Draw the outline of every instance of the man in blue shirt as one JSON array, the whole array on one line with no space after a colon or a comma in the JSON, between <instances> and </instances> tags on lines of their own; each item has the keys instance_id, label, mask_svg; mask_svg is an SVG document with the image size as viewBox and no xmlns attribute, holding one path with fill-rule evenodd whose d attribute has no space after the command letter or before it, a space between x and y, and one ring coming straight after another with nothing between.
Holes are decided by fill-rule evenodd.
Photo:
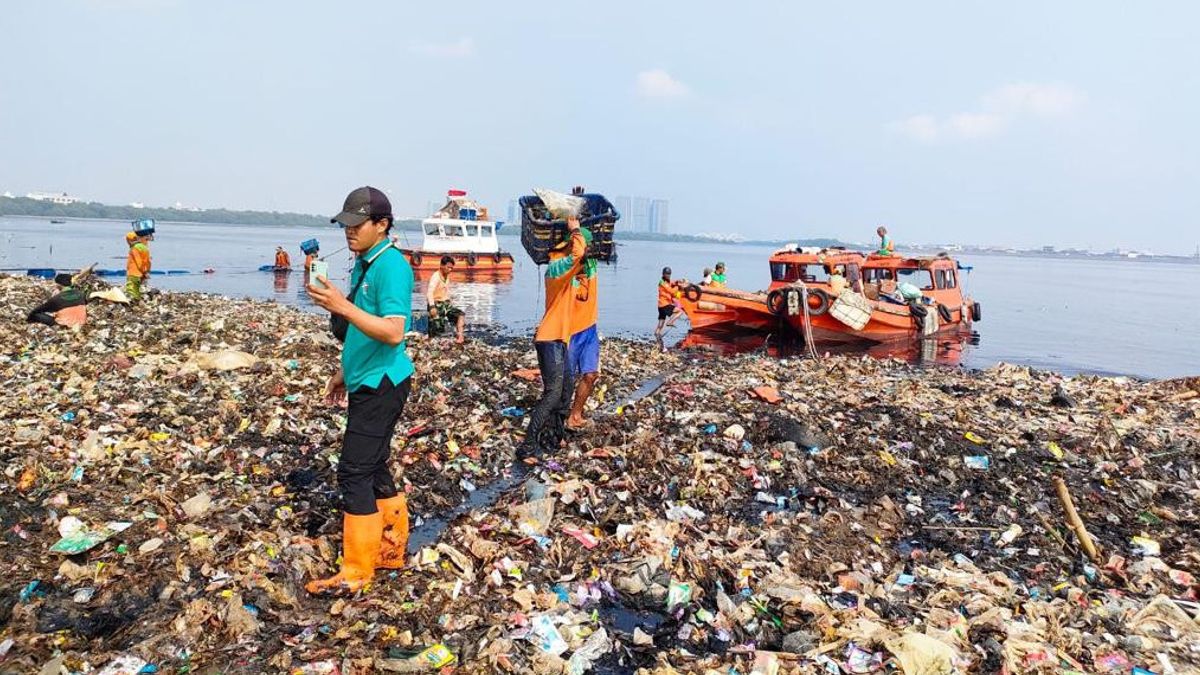
<instances>
[{"instance_id":1,"label":"man in blue shirt","mask_svg":"<svg viewBox=\"0 0 1200 675\"><path fill-rule=\"evenodd\" d=\"M409 395L414 366L406 351L405 334L410 323L413 270L402 253L392 245L388 235L393 222L390 202L384 193L368 186L351 191L341 212L331 220L344 228L348 248L358 256L351 277L351 294L345 297L323 275L311 280L306 290L314 303L331 312L335 336L344 328L344 343L339 371L332 377L324 393L331 404L348 404L347 424L337 471L338 484L343 498L343 560L340 572L332 577L306 583L308 592L357 591L372 580L375 567L396 569L404 567L408 532L408 517L405 496L397 490L389 464L392 435Z\"/></svg>"}]
</instances>

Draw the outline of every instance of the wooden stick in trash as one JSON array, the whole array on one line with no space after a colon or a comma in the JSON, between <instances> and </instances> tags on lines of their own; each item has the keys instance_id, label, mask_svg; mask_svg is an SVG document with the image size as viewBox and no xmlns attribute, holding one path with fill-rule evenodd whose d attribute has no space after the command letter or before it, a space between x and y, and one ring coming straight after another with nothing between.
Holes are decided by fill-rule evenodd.
<instances>
[{"instance_id":1,"label":"wooden stick in trash","mask_svg":"<svg viewBox=\"0 0 1200 675\"><path fill-rule=\"evenodd\" d=\"M1046 530L1064 550L1068 548L1068 544L1055 528L1046 515L1039 510L1034 510L1037 516Z\"/></svg>"},{"instance_id":2,"label":"wooden stick in trash","mask_svg":"<svg viewBox=\"0 0 1200 675\"><path fill-rule=\"evenodd\" d=\"M1087 555L1092 561L1097 563L1101 562L1099 554L1092 540L1074 506L1072 498L1065 483L1061 477L1055 476L1053 480L1056 491L1065 513L1068 522Z\"/></svg>"},{"instance_id":3,"label":"wooden stick in trash","mask_svg":"<svg viewBox=\"0 0 1200 675\"><path fill-rule=\"evenodd\" d=\"M99 264L94 262L86 268L82 269L72 277L72 285L76 284L90 276L95 268Z\"/></svg>"}]
</instances>

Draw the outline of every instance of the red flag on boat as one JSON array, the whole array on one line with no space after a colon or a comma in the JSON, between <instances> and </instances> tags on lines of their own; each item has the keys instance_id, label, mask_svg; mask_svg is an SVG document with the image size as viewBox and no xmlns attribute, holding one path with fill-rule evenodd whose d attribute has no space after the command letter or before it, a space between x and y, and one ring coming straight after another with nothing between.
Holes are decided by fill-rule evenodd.
<instances>
[{"instance_id":1,"label":"red flag on boat","mask_svg":"<svg viewBox=\"0 0 1200 675\"><path fill-rule=\"evenodd\" d=\"M465 190L453 189L449 189L448 192L448 196L453 197L459 197L466 196L467 192Z\"/></svg>"}]
</instances>

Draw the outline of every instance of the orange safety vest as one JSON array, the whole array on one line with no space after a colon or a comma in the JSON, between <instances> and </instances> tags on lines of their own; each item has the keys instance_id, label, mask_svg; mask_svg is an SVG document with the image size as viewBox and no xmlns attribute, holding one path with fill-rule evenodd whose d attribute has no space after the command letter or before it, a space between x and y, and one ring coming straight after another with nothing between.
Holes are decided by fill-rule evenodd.
<instances>
[{"instance_id":1,"label":"orange safety vest","mask_svg":"<svg viewBox=\"0 0 1200 675\"><path fill-rule=\"evenodd\" d=\"M658 302L658 307L665 307L674 304L675 292L673 286L668 282L660 280L658 286L657 292Z\"/></svg>"},{"instance_id":2,"label":"orange safety vest","mask_svg":"<svg viewBox=\"0 0 1200 675\"><path fill-rule=\"evenodd\" d=\"M143 278L149 275L151 264L150 252L148 246L142 242L137 242L131 246L127 258L126 272L128 276Z\"/></svg>"}]
</instances>

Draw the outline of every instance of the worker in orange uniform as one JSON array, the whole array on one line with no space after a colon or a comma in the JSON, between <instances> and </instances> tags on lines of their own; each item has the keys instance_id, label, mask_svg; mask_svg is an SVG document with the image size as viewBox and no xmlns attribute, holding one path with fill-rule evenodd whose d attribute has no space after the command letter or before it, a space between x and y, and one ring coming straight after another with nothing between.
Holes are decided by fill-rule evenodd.
<instances>
[{"instance_id":1,"label":"worker in orange uniform","mask_svg":"<svg viewBox=\"0 0 1200 675\"><path fill-rule=\"evenodd\" d=\"M319 249L315 248L306 254L305 259L304 269L306 273L311 269L312 263L318 260L319 253ZM286 252L285 254L285 260L286 258Z\"/></svg>"},{"instance_id":2,"label":"worker in orange uniform","mask_svg":"<svg viewBox=\"0 0 1200 675\"><path fill-rule=\"evenodd\" d=\"M666 327L673 326L678 319L680 313L676 304L676 300L681 294L677 287L671 280L672 271L670 267L663 267L662 275L657 287L658 324L655 331L655 335L661 346L662 336Z\"/></svg>"},{"instance_id":3,"label":"worker in orange uniform","mask_svg":"<svg viewBox=\"0 0 1200 675\"><path fill-rule=\"evenodd\" d=\"M126 269L127 278L125 288L125 294L132 300L140 300L142 296L142 285L151 272L151 257L148 242L152 240L153 234L151 230L150 232L141 234L130 232L126 234L126 241L129 247Z\"/></svg>"},{"instance_id":4,"label":"worker in orange uniform","mask_svg":"<svg viewBox=\"0 0 1200 675\"><path fill-rule=\"evenodd\" d=\"M545 273L545 311L535 334L534 343L543 385L543 394L531 412L525 438L517 451L520 458L539 455L548 449L556 449L565 434L564 423L569 413L573 389L568 357L568 344L571 338L572 314L577 303L574 281L583 266L586 242L577 218L572 217L566 221L570 237L550 253L550 260Z\"/></svg>"},{"instance_id":5,"label":"worker in orange uniform","mask_svg":"<svg viewBox=\"0 0 1200 675\"><path fill-rule=\"evenodd\" d=\"M568 360L570 372L575 383L574 398L566 424L567 430L574 431L581 429L586 424L582 413L598 379L600 363L600 338L597 327L598 317L598 306L597 261L585 254L585 259L579 274L574 279L576 303L572 309L572 334L568 347ZM591 246L593 234L586 228L582 228L586 246Z\"/></svg>"},{"instance_id":6,"label":"worker in orange uniform","mask_svg":"<svg viewBox=\"0 0 1200 675\"><path fill-rule=\"evenodd\" d=\"M274 265L277 270L290 269L291 265L289 256L282 246L277 246Z\"/></svg>"}]
</instances>

